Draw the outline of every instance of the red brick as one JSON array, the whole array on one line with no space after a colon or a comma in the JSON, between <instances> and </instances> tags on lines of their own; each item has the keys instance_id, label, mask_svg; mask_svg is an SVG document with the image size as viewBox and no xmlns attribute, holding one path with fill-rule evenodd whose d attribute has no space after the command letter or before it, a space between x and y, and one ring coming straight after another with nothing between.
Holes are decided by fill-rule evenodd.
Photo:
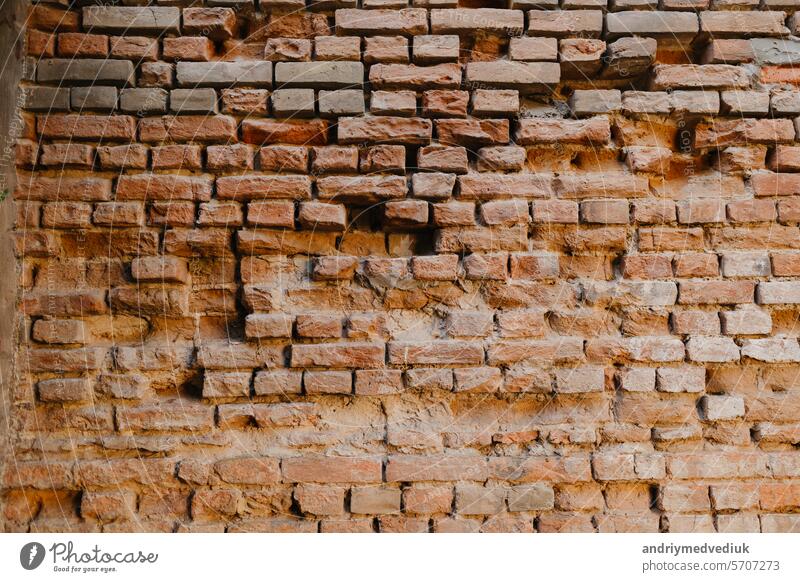
<instances>
[{"instance_id":1,"label":"red brick","mask_svg":"<svg viewBox=\"0 0 800 582\"><path fill-rule=\"evenodd\" d=\"M217 178L216 183L217 198L226 200L248 201L261 198L299 199L306 199L311 197L311 179L306 176L282 175L262 175L254 174L250 175L226 176Z\"/></svg>"},{"instance_id":2,"label":"red brick","mask_svg":"<svg viewBox=\"0 0 800 582\"><path fill-rule=\"evenodd\" d=\"M678 89L701 89L748 88L750 84L750 75L745 68L732 65L657 65L654 70L654 74L651 86L653 90Z\"/></svg>"},{"instance_id":3,"label":"red brick","mask_svg":"<svg viewBox=\"0 0 800 582\"><path fill-rule=\"evenodd\" d=\"M63 33L58 35L58 54L65 57L88 58L106 57L109 52L109 38L105 35L78 33Z\"/></svg>"},{"instance_id":4,"label":"red brick","mask_svg":"<svg viewBox=\"0 0 800 582\"><path fill-rule=\"evenodd\" d=\"M249 457L235 458L219 461L214 464L213 470L223 482L233 484L261 485L279 482L281 478L279 459L253 456Z\"/></svg>"},{"instance_id":5,"label":"red brick","mask_svg":"<svg viewBox=\"0 0 800 582\"><path fill-rule=\"evenodd\" d=\"M180 116L166 116L159 118L148 118L141 120L139 128L139 138L145 142L161 142L169 140L179 142L193 141L212 142L218 141L227 142L237 142L237 123L232 117L222 115L212 116L202 116L182 115Z\"/></svg>"},{"instance_id":6,"label":"red brick","mask_svg":"<svg viewBox=\"0 0 800 582\"><path fill-rule=\"evenodd\" d=\"M379 459L367 457L343 457L306 455L301 457L282 458L281 465L284 481L293 482L332 483L342 482L349 483L363 483L380 482L382 478L382 464Z\"/></svg>"},{"instance_id":7,"label":"red brick","mask_svg":"<svg viewBox=\"0 0 800 582\"><path fill-rule=\"evenodd\" d=\"M216 489L212 490L200 490L195 492L192 498L191 505L191 514L193 519L201 521L211 521L235 515L239 510L239 508L242 503L242 495L241 491L234 489Z\"/></svg>"},{"instance_id":8,"label":"red brick","mask_svg":"<svg viewBox=\"0 0 800 582\"><path fill-rule=\"evenodd\" d=\"M389 344L388 355L390 364L476 364L483 362L483 348L481 344L457 341L440 341L438 342L393 342Z\"/></svg>"},{"instance_id":9,"label":"red brick","mask_svg":"<svg viewBox=\"0 0 800 582\"><path fill-rule=\"evenodd\" d=\"M680 293L679 304L709 304L753 303L754 293L754 283L747 281L709 281L707 282L681 282L679 286Z\"/></svg>"},{"instance_id":10,"label":"red brick","mask_svg":"<svg viewBox=\"0 0 800 582\"><path fill-rule=\"evenodd\" d=\"M382 116L374 118L340 118L338 128L338 136L340 143L344 144L365 142L376 143L413 144L423 144L429 142L432 132L431 122L427 119L391 117Z\"/></svg>"},{"instance_id":11,"label":"red brick","mask_svg":"<svg viewBox=\"0 0 800 582\"><path fill-rule=\"evenodd\" d=\"M257 119L245 119L242 123L242 137L245 142L259 145L264 144L320 145L324 145L328 140L328 122L323 120L300 121Z\"/></svg>"},{"instance_id":12,"label":"red brick","mask_svg":"<svg viewBox=\"0 0 800 582\"><path fill-rule=\"evenodd\" d=\"M378 35L399 34L410 36L427 33L428 29L427 16L427 11L419 8L408 8L401 10L370 10L342 9L336 11L336 25L337 33L346 34L364 35L374 34Z\"/></svg>"},{"instance_id":13,"label":"red brick","mask_svg":"<svg viewBox=\"0 0 800 582\"><path fill-rule=\"evenodd\" d=\"M201 169L202 165L201 155L203 150L198 146L191 146L174 145L170 146L163 146L151 148L152 164L153 169L193 169L197 170Z\"/></svg>"},{"instance_id":14,"label":"red brick","mask_svg":"<svg viewBox=\"0 0 800 582\"><path fill-rule=\"evenodd\" d=\"M348 343L309 345L293 345L292 350L291 361L292 367L318 367L351 368L378 366L382 366L384 362L384 346L380 344L350 342Z\"/></svg>"},{"instance_id":15,"label":"red brick","mask_svg":"<svg viewBox=\"0 0 800 582\"><path fill-rule=\"evenodd\" d=\"M743 143L757 144L761 143L769 145L793 140L795 136L795 130L790 121L781 119L740 119L738 120L723 120L708 124L702 123L697 126L695 134L695 147L699 148L714 147L721 147Z\"/></svg>"},{"instance_id":16,"label":"red brick","mask_svg":"<svg viewBox=\"0 0 800 582\"><path fill-rule=\"evenodd\" d=\"M224 40L234 35L236 28L236 13L234 9L230 8L185 8L183 11L183 26L182 31L186 34L197 34L216 41Z\"/></svg>"},{"instance_id":17,"label":"red brick","mask_svg":"<svg viewBox=\"0 0 800 582\"><path fill-rule=\"evenodd\" d=\"M133 118L128 116L115 116L59 115L52 115L45 117L39 117L37 123L37 128L42 137L58 139L115 140L126 141L135 141L136 124Z\"/></svg>"},{"instance_id":18,"label":"red brick","mask_svg":"<svg viewBox=\"0 0 800 582\"><path fill-rule=\"evenodd\" d=\"M342 487L335 487L307 484L295 486L294 497L298 503L302 512L315 515L342 515L344 512L344 500L346 488Z\"/></svg>"}]
</instances>

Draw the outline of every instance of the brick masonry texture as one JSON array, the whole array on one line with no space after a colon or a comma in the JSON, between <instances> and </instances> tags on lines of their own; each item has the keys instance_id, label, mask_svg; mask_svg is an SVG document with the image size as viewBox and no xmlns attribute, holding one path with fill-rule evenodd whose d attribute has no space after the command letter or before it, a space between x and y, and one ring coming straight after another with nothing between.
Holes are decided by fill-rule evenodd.
<instances>
[{"instance_id":1,"label":"brick masonry texture","mask_svg":"<svg viewBox=\"0 0 800 582\"><path fill-rule=\"evenodd\" d=\"M13 454L2 477L4 528L9 531L554 532L800 532L800 88L800 14L797 1L621 0L330 0L229 0L203 3L166 0L148 6L33 4L28 22L24 128L17 150L18 381L10 391Z\"/></svg>"}]
</instances>

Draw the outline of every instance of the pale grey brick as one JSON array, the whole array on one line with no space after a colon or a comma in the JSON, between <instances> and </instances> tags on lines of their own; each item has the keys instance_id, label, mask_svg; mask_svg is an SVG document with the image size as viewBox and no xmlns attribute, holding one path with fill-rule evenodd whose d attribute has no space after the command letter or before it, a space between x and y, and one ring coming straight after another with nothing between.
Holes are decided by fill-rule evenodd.
<instances>
[{"instance_id":1,"label":"pale grey brick","mask_svg":"<svg viewBox=\"0 0 800 582\"><path fill-rule=\"evenodd\" d=\"M549 92L559 81L561 73L559 63L538 62L503 61L490 61L486 62L472 62L467 64L466 71L467 84L478 84L487 87L497 87L507 89L516 89L524 94Z\"/></svg>"},{"instance_id":2,"label":"pale grey brick","mask_svg":"<svg viewBox=\"0 0 800 582\"><path fill-rule=\"evenodd\" d=\"M324 89L354 87L359 87L363 84L364 73L363 64L359 62L335 61L324 61L322 62L282 62L276 64L275 81L277 85L296 87L304 87Z\"/></svg>"},{"instance_id":3,"label":"pale grey brick","mask_svg":"<svg viewBox=\"0 0 800 582\"><path fill-rule=\"evenodd\" d=\"M569 102L570 107L574 114L578 116L592 114L613 112L621 109L622 105L621 92L618 90L575 90L570 97Z\"/></svg>"},{"instance_id":4,"label":"pale grey brick","mask_svg":"<svg viewBox=\"0 0 800 582\"><path fill-rule=\"evenodd\" d=\"M415 36L413 40L413 57L415 63L424 65L450 61L457 61L460 53L460 44L458 35L423 35L421 36Z\"/></svg>"},{"instance_id":5,"label":"pale grey brick","mask_svg":"<svg viewBox=\"0 0 800 582\"><path fill-rule=\"evenodd\" d=\"M180 18L180 9L175 7L135 6L127 7L111 6L92 6L83 8L83 27L94 32L100 31L122 33L129 35L140 33L148 33L179 32Z\"/></svg>"},{"instance_id":6,"label":"pale grey brick","mask_svg":"<svg viewBox=\"0 0 800 582\"><path fill-rule=\"evenodd\" d=\"M268 61L240 61L226 62L218 61L216 62L177 62L177 82L180 87L191 87L196 86L217 87L243 86L272 87L272 63Z\"/></svg>"},{"instance_id":7,"label":"pale grey brick","mask_svg":"<svg viewBox=\"0 0 800 582\"><path fill-rule=\"evenodd\" d=\"M730 114L746 116L754 116L763 115L767 113L769 109L770 97L769 93L758 91L732 91L721 91L721 102L725 111Z\"/></svg>"},{"instance_id":8,"label":"pale grey brick","mask_svg":"<svg viewBox=\"0 0 800 582\"><path fill-rule=\"evenodd\" d=\"M254 9L254 0L207 0L205 4L212 7L230 7L237 11L242 11L243 14L246 11L252 12ZM295 8L304 8L305 4L303 0L294 0L294 3L289 0L273 0L271 3L270 0L262 0L258 3L262 6L267 7L272 3L277 7L287 7L291 6Z\"/></svg>"},{"instance_id":9,"label":"pale grey brick","mask_svg":"<svg viewBox=\"0 0 800 582\"><path fill-rule=\"evenodd\" d=\"M701 400L701 406L706 420L710 421L731 420L745 416L745 410L744 401L741 396L725 395L706 395Z\"/></svg>"},{"instance_id":10,"label":"pale grey brick","mask_svg":"<svg viewBox=\"0 0 800 582\"><path fill-rule=\"evenodd\" d=\"M218 111L217 102L217 95L215 90L211 88L199 88L197 89L175 89L170 92L170 110L177 113L215 113Z\"/></svg>"},{"instance_id":11,"label":"pale grey brick","mask_svg":"<svg viewBox=\"0 0 800 582\"><path fill-rule=\"evenodd\" d=\"M529 485L521 485L512 487L508 492L508 503L509 511L531 511L549 509L554 508L554 491L552 486L544 483L537 483Z\"/></svg>"},{"instance_id":12,"label":"pale grey brick","mask_svg":"<svg viewBox=\"0 0 800 582\"><path fill-rule=\"evenodd\" d=\"M758 63L764 65L796 65L800 64L800 41L785 39L761 38L757 38L750 41Z\"/></svg>"},{"instance_id":13,"label":"pale grey brick","mask_svg":"<svg viewBox=\"0 0 800 582\"><path fill-rule=\"evenodd\" d=\"M503 511L505 505L506 489L499 487L484 487L479 485L465 484L459 484L456 488L456 507L459 513L467 515L474 514L487 514L492 515Z\"/></svg>"},{"instance_id":14,"label":"pale grey brick","mask_svg":"<svg viewBox=\"0 0 800 582\"><path fill-rule=\"evenodd\" d=\"M102 84L125 85L134 82L134 67L132 61L100 59L45 59L39 62L37 69L37 82L55 82L71 84L81 83L88 84Z\"/></svg>"}]
</instances>

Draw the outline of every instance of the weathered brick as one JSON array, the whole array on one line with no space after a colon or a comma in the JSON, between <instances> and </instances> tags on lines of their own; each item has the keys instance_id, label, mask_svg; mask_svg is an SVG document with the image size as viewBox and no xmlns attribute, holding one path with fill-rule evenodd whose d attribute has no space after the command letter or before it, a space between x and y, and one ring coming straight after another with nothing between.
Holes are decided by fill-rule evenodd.
<instances>
[{"instance_id":1,"label":"weathered brick","mask_svg":"<svg viewBox=\"0 0 800 582\"><path fill-rule=\"evenodd\" d=\"M700 27L701 31L717 38L748 36L784 36L788 34L788 30L784 25L784 15L780 12L724 12L705 11L700 14Z\"/></svg>"},{"instance_id":2,"label":"weathered brick","mask_svg":"<svg viewBox=\"0 0 800 582\"><path fill-rule=\"evenodd\" d=\"M456 457L434 456L430 457L409 455L390 455L386 467L386 482L406 481L483 481L489 475L486 457L474 455Z\"/></svg>"},{"instance_id":3,"label":"weathered brick","mask_svg":"<svg viewBox=\"0 0 800 582\"><path fill-rule=\"evenodd\" d=\"M749 87L751 83L750 76L745 68L732 65L656 65L652 85L653 90L678 89L745 89Z\"/></svg>"},{"instance_id":4,"label":"weathered brick","mask_svg":"<svg viewBox=\"0 0 800 582\"><path fill-rule=\"evenodd\" d=\"M214 489L212 490L200 490L195 492L192 498L191 505L191 514L194 520L201 521L212 521L216 519L233 516L237 513L242 502L242 492L236 489Z\"/></svg>"},{"instance_id":5,"label":"weathered brick","mask_svg":"<svg viewBox=\"0 0 800 582\"><path fill-rule=\"evenodd\" d=\"M556 61L558 54L558 45L556 39L546 38L524 37L515 37L510 39L509 50L509 56L512 60L527 61Z\"/></svg>"},{"instance_id":6,"label":"weathered brick","mask_svg":"<svg viewBox=\"0 0 800 582\"><path fill-rule=\"evenodd\" d=\"M427 10L419 8L405 8L401 10L374 10L340 9L335 12L335 24L338 33L344 34L365 35L374 34L378 35L399 34L410 36L428 33Z\"/></svg>"},{"instance_id":7,"label":"weathered brick","mask_svg":"<svg viewBox=\"0 0 800 582\"><path fill-rule=\"evenodd\" d=\"M250 175L218 177L216 181L217 195L220 199L229 200L248 200L268 198L295 199L306 199L311 197L311 181L307 176L277 175L262 175L254 174Z\"/></svg>"},{"instance_id":8,"label":"weathered brick","mask_svg":"<svg viewBox=\"0 0 800 582\"><path fill-rule=\"evenodd\" d=\"M69 110L70 106L70 89L47 87L30 87L25 89L25 109L32 111L46 112L65 111Z\"/></svg>"},{"instance_id":9,"label":"weathered brick","mask_svg":"<svg viewBox=\"0 0 800 582\"><path fill-rule=\"evenodd\" d=\"M114 116L64 115L62 116L51 116L39 119L38 124L39 133L44 137L57 139L71 136L78 139L99 140L126 140L130 141L134 139L136 128L134 118L126 116Z\"/></svg>"},{"instance_id":10,"label":"weathered brick","mask_svg":"<svg viewBox=\"0 0 800 582\"><path fill-rule=\"evenodd\" d=\"M686 348L688 357L691 361L702 362L724 362L737 361L739 358L739 347L731 340L727 338L703 337L691 337L687 343Z\"/></svg>"},{"instance_id":11,"label":"weathered brick","mask_svg":"<svg viewBox=\"0 0 800 582\"><path fill-rule=\"evenodd\" d=\"M710 281L708 282L683 282L679 284L680 295L679 302L683 304L698 304L717 303L726 304L749 303L753 302L754 284L748 281L735 282L731 281Z\"/></svg>"},{"instance_id":12,"label":"weathered brick","mask_svg":"<svg viewBox=\"0 0 800 582\"><path fill-rule=\"evenodd\" d=\"M572 36L586 38L595 38L601 35L603 27L603 11L595 10L565 11L531 10L527 14L528 25L527 30L528 36L542 36L565 37Z\"/></svg>"},{"instance_id":13,"label":"weathered brick","mask_svg":"<svg viewBox=\"0 0 800 582\"><path fill-rule=\"evenodd\" d=\"M205 373L203 387L203 398L231 398L236 397L249 396L250 392L251 374L248 372L212 372L210 371Z\"/></svg>"},{"instance_id":14,"label":"weathered brick","mask_svg":"<svg viewBox=\"0 0 800 582\"><path fill-rule=\"evenodd\" d=\"M178 85L182 87L195 87L199 86L216 87L250 86L257 87L272 87L272 63L267 61L243 61L226 62L222 61L206 62L178 62L176 66L176 76Z\"/></svg>"},{"instance_id":15,"label":"weathered brick","mask_svg":"<svg viewBox=\"0 0 800 582\"><path fill-rule=\"evenodd\" d=\"M342 368L381 367L384 362L384 346L381 344L350 342L349 343L308 345L296 345L292 346L291 361L292 367L323 367Z\"/></svg>"},{"instance_id":16,"label":"weathered brick","mask_svg":"<svg viewBox=\"0 0 800 582\"><path fill-rule=\"evenodd\" d=\"M393 342L389 344L388 351L389 364L473 364L482 363L484 358L483 347L479 344L460 341L441 341L437 342Z\"/></svg>"},{"instance_id":17,"label":"weathered brick","mask_svg":"<svg viewBox=\"0 0 800 582\"><path fill-rule=\"evenodd\" d=\"M339 482L350 483L362 483L381 482L382 464L379 459L367 457L350 457L316 456L307 455L302 457L282 458L281 465L283 480L290 482L335 483Z\"/></svg>"},{"instance_id":18,"label":"weathered brick","mask_svg":"<svg viewBox=\"0 0 800 582\"><path fill-rule=\"evenodd\" d=\"M507 89L489 90L491 89L475 89L472 93L471 104L472 114L478 117L494 117L513 116L520 110L519 93L517 90Z\"/></svg>"},{"instance_id":19,"label":"weathered brick","mask_svg":"<svg viewBox=\"0 0 800 582\"><path fill-rule=\"evenodd\" d=\"M454 61L458 59L460 51L460 38L456 35L420 35L413 38L413 58L415 63L422 65L436 64L441 62Z\"/></svg>"},{"instance_id":20,"label":"weathered brick","mask_svg":"<svg viewBox=\"0 0 800 582\"><path fill-rule=\"evenodd\" d=\"M466 84L481 87L497 87L517 90L524 94L537 93L547 93L560 81L561 70L557 64L542 62L531 63L518 61L495 61L493 62L472 62L467 64L466 71Z\"/></svg>"},{"instance_id":21,"label":"weathered brick","mask_svg":"<svg viewBox=\"0 0 800 582\"><path fill-rule=\"evenodd\" d=\"M364 43L364 48L363 59L366 64L383 63L402 63L404 64L409 62L409 46L408 39L402 36L375 36L365 38Z\"/></svg>"},{"instance_id":22,"label":"weathered brick","mask_svg":"<svg viewBox=\"0 0 800 582\"><path fill-rule=\"evenodd\" d=\"M482 145L491 145L509 143L509 120L498 120L448 119L436 121L436 130L440 142L447 144L471 146Z\"/></svg>"},{"instance_id":23,"label":"weathered brick","mask_svg":"<svg viewBox=\"0 0 800 582\"><path fill-rule=\"evenodd\" d=\"M280 62L275 65L275 83L280 86L319 88L323 89L359 86L363 80L363 65L359 63L346 61L328 61L311 63L299 62Z\"/></svg>"},{"instance_id":24,"label":"weathered brick","mask_svg":"<svg viewBox=\"0 0 800 582\"><path fill-rule=\"evenodd\" d=\"M117 423L121 431L193 431L210 429L214 425L213 409L199 404L189 404L178 401L166 401L156 404L150 404L117 410Z\"/></svg>"},{"instance_id":25,"label":"weathered brick","mask_svg":"<svg viewBox=\"0 0 800 582\"><path fill-rule=\"evenodd\" d=\"M559 52L561 73L564 79L580 79L596 75L602 67L602 59L607 47L605 41L594 39L579 38L577 39L563 39L559 41Z\"/></svg>"},{"instance_id":26,"label":"weathered brick","mask_svg":"<svg viewBox=\"0 0 800 582\"><path fill-rule=\"evenodd\" d=\"M214 47L213 42L208 38L203 36L168 38L164 38L162 42L164 60L210 61L214 53Z\"/></svg>"},{"instance_id":27,"label":"weathered brick","mask_svg":"<svg viewBox=\"0 0 800 582\"><path fill-rule=\"evenodd\" d=\"M742 143L757 143L772 144L794 140L795 130L791 123L782 119L769 120L743 119L741 120L724 120L709 124L699 124L696 129L695 136L695 147L701 148L712 147L720 147Z\"/></svg>"},{"instance_id":28,"label":"weathered brick","mask_svg":"<svg viewBox=\"0 0 800 582\"><path fill-rule=\"evenodd\" d=\"M181 13L179 8L169 7L128 7L106 6L91 6L83 8L83 26L92 30L125 33L135 32L142 33L151 33L178 32Z\"/></svg>"},{"instance_id":29,"label":"weathered brick","mask_svg":"<svg viewBox=\"0 0 800 582\"><path fill-rule=\"evenodd\" d=\"M770 338L766 339L760 339L744 340L741 353L743 357L747 357L755 360L772 363L783 363L800 361L800 348L794 338Z\"/></svg>"},{"instance_id":30,"label":"weathered brick","mask_svg":"<svg viewBox=\"0 0 800 582\"><path fill-rule=\"evenodd\" d=\"M93 59L44 59L37 65L37 81L42 82L51 82L85 84L107 84L120 86L132 83L134 76L133 62L121 60Z\"/></svg>"},{"instance_id":31,"label":"weathered brick","mask_svg":"<svg viewBox=\"0 0 800 582\"><path fill-rule=\"evenodd\" d=\"M508 198L514 196L529 198L541 198L548 197L552 192L550 177L545 175L541 176L534 174L506 174L484 173L472 173L458 177L459 191L459 196L464 199L479 199Z\"/></svg>"},{"instance_id":32,"label":"weathered brick","mask_svg":"<svg viewBox=\"0 0 800 582\"><path fill-rule=\"evenodd\" d=\"M431 32L438 35L443 34L469 34L478 31L484 31L490 33L498 33L510 36L519 35L524 29L524 16L521 10L511 10L487 8L477 8L475 9L431 9Z\"/></svg>"},{"instance_id":33,"label":"weathered brick","mask_svg":"<svg viewBox=\"0 0 800 582\"><path fill-rule=\"evenodd\" d=\"M430 120L415 118L388 117L382 116L373 118L340 118L338 129L339 142L345 144L367 142L373 143L404 144L424 144L428 142L432 134L432 125Z\"/></svg>"},{"instance_id":34,"label":"weathered brick","mask_svg":"<svg viewBox=\"0 0 800 582\"><path fill-rule=\"evenodd\" d=\"M70 101L72 108L81 112L94 110L101 111L112 111L118 108L119 100L119 95L116 87L106 86L94 86L90 87L74 87L70 93Z\"/></svg>"},{"instance_id":35,"label":"weathered brick","mask_svg":"<svg viewBox=\"0 0 800 582\"><path fill-rule=\"evenodd\" d=\"M317 190L319 198L323 200L332 200L344 202L373 202L379 200L403 198L407 190L407 185L404 177L388 175L378 175L374 176L333 176L317 179Z\"/></svg>"},{"instance_id":36,"label":"weathered brick","mask_svg":"<svg viewBox=\"0 0 800 582\"><path fill-rule=\"evenodd\" d=\"M59 379L43 380L38 383L38 392L40 400L47 402L77 402L89 400L92 394L92 388L87 378L63 378Z\"/></svg>"},{"instance_id":37,"label":"weathered brick","mask_svg":"<svg viewBox=\"0 0 800 582\"><path fill-rule=\"evenodd\" d=\"M662 37L679 40L692 40L699 31L699 22L696 14L690 12L622 11L609 14L606 20L607 30L609 37L641 35L640 36Z\"/></svg>"},{"instance_id":38,"label":"weathered brick","mask_svg":"<svg viewBox=\"0 0 800 582\"><path fill-rule=\"evenodd\" d=\"M359 61L361 54L360 37L335 37L317 36L314 41L314 56L316 60L352 60Z\"/></svg>"}]
</instances>

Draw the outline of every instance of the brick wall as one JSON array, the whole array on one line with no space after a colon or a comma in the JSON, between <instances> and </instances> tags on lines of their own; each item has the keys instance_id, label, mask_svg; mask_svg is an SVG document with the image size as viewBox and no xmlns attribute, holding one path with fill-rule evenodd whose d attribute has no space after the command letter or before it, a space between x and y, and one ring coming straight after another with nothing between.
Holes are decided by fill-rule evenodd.
<instances>
[{"instance_id":1,"label":"brick wall","mask_svg":"<svg viewBox=\"0 0 800 582\"><path fill-rule=\"evenodd\" d=\"M185 7L168 0L150 6L34 4L28 24L25 129L17 151L18 380L10 390L13 450L2 479L6 531L800 531L800 307L800 146L795 145L800 83L797 0L561 0L482 1L407 0L216 0Z\"/></svg>"}]
</instances>

